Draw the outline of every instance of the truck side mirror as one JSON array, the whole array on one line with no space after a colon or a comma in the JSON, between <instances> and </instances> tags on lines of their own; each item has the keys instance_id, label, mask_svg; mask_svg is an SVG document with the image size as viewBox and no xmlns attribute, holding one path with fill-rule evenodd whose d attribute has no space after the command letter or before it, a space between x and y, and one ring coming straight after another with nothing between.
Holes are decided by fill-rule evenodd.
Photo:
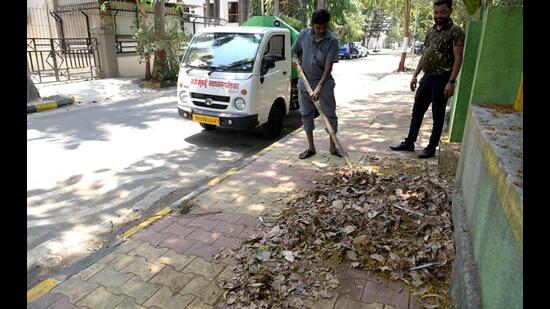
<instances>
[{"instance_id":1,"label":"truck side mirror","mask_svg":"<svg viewBox=\"0 0 550 309\"><path fill-rule=\"evenodd\" d=\"M264 58L262 61L261 70L261 74L262 76L266 74L270 69L275 67L275 62L273 59L269 58Z\"/></svg>"}]
</instances>

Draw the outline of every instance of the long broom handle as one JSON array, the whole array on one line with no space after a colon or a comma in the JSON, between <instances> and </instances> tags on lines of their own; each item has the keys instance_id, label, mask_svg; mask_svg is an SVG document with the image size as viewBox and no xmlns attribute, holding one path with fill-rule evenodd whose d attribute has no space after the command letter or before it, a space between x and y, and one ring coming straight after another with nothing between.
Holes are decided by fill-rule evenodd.
<instances>
[{"instance_id":1,"label":"long broom handle","mask_svg":"<svg viewBox=\"0 0 550 309\"><path fill-rule=\"evenodd\" d=\"M346 151L344 150L331 125L328 119L323 112L321 108L319 100L313 102L316 108L324 121L329 133L329 134L340 152L343 156L351 170L353 166ZM296 66L299 76L299 78L303 81L307 91L310 96L312 95L313 91L302 69L300 64L297 64Z\"/></svg>"}]
</instances>

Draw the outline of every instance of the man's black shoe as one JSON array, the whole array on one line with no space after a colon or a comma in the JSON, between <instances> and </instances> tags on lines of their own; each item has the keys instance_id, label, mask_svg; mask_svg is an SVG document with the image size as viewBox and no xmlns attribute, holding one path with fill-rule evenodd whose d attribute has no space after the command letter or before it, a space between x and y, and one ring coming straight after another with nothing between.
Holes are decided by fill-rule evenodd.
<instances>
[{"instance_id":1,"label":"man's black shoe","mask_svg":"<svg viewBox=\"0 0 550 309\"><path fill-rule=\"evenodd\" d=\"M409 144L405 142L403 142L396 146L390 146L390 149L396 151L414 151L414 144Z\"/></svg>"},{"instance_id":2,"label":"man's black shoe","mask_svg":"<svg viewBox=\"0 0 550 309\"><path fill-rule=\"evenodd\" d=\"M420 152L418 156L420 158L429 158L434 156L436 151L435 148L431 148L427 147L421 151Z\"/></svg>"}]
</instances>

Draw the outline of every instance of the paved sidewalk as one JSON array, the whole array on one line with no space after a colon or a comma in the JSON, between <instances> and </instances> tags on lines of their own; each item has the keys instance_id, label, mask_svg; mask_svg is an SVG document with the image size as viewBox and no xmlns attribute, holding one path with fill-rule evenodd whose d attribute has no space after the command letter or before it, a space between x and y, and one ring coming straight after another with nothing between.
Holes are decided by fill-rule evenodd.
<instances>
[{"instance_id":1,"label":"paved sidewalk","mask_svg":"<svg viewBox=\"0 0 550 309\"><path fill-rule=\"evenodd\" d=\"M108 78L92 80L79 80L51 83L35 84L42 98L53 96L69 97L74 98L74 103L75 107L89 105L106 105L117 102L146 97L154 98L169 95L176 97L176 86L157 89L149 89L141 87L142 82L140 77L121 77L119 78Z\"/></svg>"},{"instance_id":2,"label":"paved sidewalk","mask_svg":"<svg viewBox=\"0 0 550 309\"><path fill-rule=\"evenodd\" d=\"M295 192L312 187L316 179L346 165L344 160L328 154L328 134L324 132L322 122L318 118L316 136L317 155L307 160L299 160L298 155L306 146L305 132L299 130L276 143L274 148L221 182L190 201L193 206L187 215L170 214L137 233L112 252L87 268L58 284L48 293L29 304L27 308L212 308L223 303L222 291L216 283L217 279L231 276L231 265L236 264L232 259L214 260L214 255L222 248L238 248L241 241L256 232L257 216L282 208ZM374 83L369 94L366 98L353 98L353 94L337 94L340 123L339 133L342 144L348 149L353 162L359 165L367 155L417 157L412 153L391 153L387 146L401 141L408 131L413 93L407 89L411 74L391 74ZM404 309L421 307L404 286L397 282L388 282L370 273L343 266L339 275L341 284L333 298L325 300L304 300L307 308L393 308ZM417 148L427 143L431 126L431 112L427 112ZM437 164L437 159L429 159L428 163Z\"/></svg>"}]
</instances>

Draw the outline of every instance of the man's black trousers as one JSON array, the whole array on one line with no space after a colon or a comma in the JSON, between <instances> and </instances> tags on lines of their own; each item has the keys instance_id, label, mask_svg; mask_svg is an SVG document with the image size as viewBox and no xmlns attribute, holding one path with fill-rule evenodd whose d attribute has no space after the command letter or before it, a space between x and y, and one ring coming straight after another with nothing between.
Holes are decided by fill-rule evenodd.
<instances>
[{"instance_id":1,"label":"man's black trousers","mask_svg":"<svg viewBox=\"0 0 550 309\"><path fill-rule=\"evenodd\" d=\"M428 147L435 149L438 145L442 132L444 123L447 100L444 94L444 89L450 78L450 72L446 72L444 73L434 73L436 74L425 73L419 84L416 94L414 103L410 128L408 136L405 140L406 143L411 144L416 142L425 113L432 102L433 126Z\"/></svg>"}]
</instances>

